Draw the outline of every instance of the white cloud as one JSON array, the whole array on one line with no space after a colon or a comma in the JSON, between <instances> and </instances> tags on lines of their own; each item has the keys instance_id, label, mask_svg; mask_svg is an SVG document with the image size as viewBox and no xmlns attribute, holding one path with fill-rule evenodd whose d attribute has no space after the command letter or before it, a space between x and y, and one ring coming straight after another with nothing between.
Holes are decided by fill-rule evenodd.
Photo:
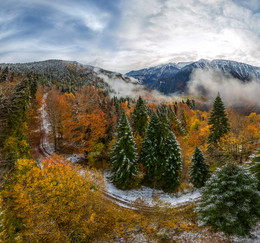
<instances>
[{"instance_id":1,"label":"white cloud","mask_svg":"<svg viewBox=\"0 0 260 243\"><path fill-rule=\"evenodd\" d=\"M53 24L53 28L37 31L37 36L18 36L0 43L0 50L2 54L0 62L9 60L13 62L32 60L34 58L41 59L46 57L70 59L115 71L124 72L169 62L190 61L195 61L202 58L209 59L221 58L244 62L260 66L260 15L258 11L260 7L260 0L187 0L183 1L163 0L121 0L117 7L120 14L114 16L112 12L102 10L92 1L48 0L24 0L20 2L16 0L8 0L8 4L14 6L8 13L13 18L5 20L5 16L0 18L0 26L5 26L7 22L12 22L24 9L47 8L56 13L47 17L49 22ZM0 38L7 38L23 30L14 25L9 29L1 29ZM95 33L89 37L77 32L77 24L83 25ZM115 21L113 25L109 25L111 21ZM70 40L64 43L64 39Z\"/></svg>"},{"instance_id":2,"label":"white cloud","mask_svg":"<svg viewBox=\"0 0 260 243\"><path fill-rule=\"evenodd\" d=\"M260 16L245 6L240 5L229 0L222 0L194 1L190 0L180 1L173 1L146 0L142 1L123 1L122 8L122 17L119 29L115 32L118 36L118 43L120 50L111 58L110 62L111 68L120 71L126 71L130 69L136 69L170 61L185 61L196 60L202 58L210 59L219 58L223 58L240 61L256 65L260 65L260 50L259 46L260 40L259 36L260 32ZM108 61L104 59L103 65L109 68L107 64ZM250 4L254 6L254 1Z\"/></svg>"},{"instance_id":3,"label":"white cloud","mask_svg":"<svg viewBox=\"0 0 260 243\"><path fill-rule=\"evenodd\" d=\"M249 82L244 83L237 79L225 76L222 73L210 70L196 69L193 73L191 79L188 84L188 89L191 94L198 94L205 93L211 100L215 99L218 92L219 92L224 101L225 104L229 106L243 106L255 104L259 105L258 104L259 97L260 91L260 82L253 80Z\"/></svg>"}]
</instances>

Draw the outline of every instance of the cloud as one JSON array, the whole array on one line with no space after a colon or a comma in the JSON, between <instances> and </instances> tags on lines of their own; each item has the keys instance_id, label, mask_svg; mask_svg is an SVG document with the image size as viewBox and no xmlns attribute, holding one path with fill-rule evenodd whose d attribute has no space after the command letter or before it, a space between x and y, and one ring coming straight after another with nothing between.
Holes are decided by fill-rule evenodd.
<instances>
[{"instance_id":1,"label":"cloud","mask_svg":"<svg viewBox=\"0 0 260 243\"><path fill-rule=\"evenodd\" d=\"M58 59L64 58L98 66L115 71L124 72L169 62L190 61L195 61L202 58L209 59L221 58L244 62L255 65L260 65L260 5L258 0L187 0L183 1L161 0L116 0L112 1L78 0L73 1L67 0L26 0L20 1L16 0L0 1L0 62L20 62L42 60L49 57Z\"/></svg>"},{"instance_id":2,"label":"cloud","mask_svg":"<svg viewBox=\"0 0 260 243\"><path fill-rule=\"evenodd\" d=\"M203 94L212 100L216 97L218 92L219 92L225 104L229 106L239 106L254 105L258 105L260 90L260 80L253 80L249 82L244 83L237 79L225 76L223 73L209 70L196 69L192 74L191 78L188 84L188 89L191 94Z\"/></svg>"},{"instance_id":3,"label":"cloud","mask_svg":"<svg viewBox=\"0 0 260 243\"><path fill-rule=\"evenodd\" d=\"M98 68L94 68L94 73L95 71L98 76L98 77L108 84L112 92L110 94L111 96L124 97L130 97L136 99L140 96L144 97L146 101L151 102L158 104L162 102L171 102L173 101L173 97L166 96L159 92L160 91L153 90L149 90L142 85L140 85L139 81L131 77L127 77L123 75L121 76L114 73L110 73L108 74L103 72ZM180 100L179 97L174 97L174 100Z\"/></svg>"},{"instance_id":4,"label":"cloud","mask_svg":"<svg viewBox=\"0 0 260 243\"><path fill-rule=\"evenodd\" d=\"M259 14L255 14L249 9L238 4L228 0L202 1L194 1L190 0L182 1L166 1L151 0L147 1L132 1L124 6L127 10L123 15L120 32L120 44L123 50L127 50L125 57L136 70L142 65L144 67L150 66L155 63L164 63L170 61L185 61L196 60L202 58L210 59L219 58L223 58L242 61L253 64L260 65L259 58L260 51L259 44L259 32L260 28L258 28ZM146 5L149 10L142 12ZM124 59L120 54L115 58ZM135 20L131 20L135 15ZM123 59L120 63L124 63ZM125 25L128 28L124 29Z\"/></svg>"}]
</instances>

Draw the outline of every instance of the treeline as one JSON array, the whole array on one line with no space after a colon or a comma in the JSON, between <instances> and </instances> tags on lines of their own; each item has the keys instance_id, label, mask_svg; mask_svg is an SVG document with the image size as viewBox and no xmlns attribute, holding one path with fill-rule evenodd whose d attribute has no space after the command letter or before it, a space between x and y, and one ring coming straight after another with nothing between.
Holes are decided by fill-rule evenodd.
<instances>
[{"instance_id":1,"label":"treeline","mask_svg":"<svg viewBox=\"0 0 260 243\"><path fill-rule=\"evenodd\" d=\"M27 126L28 122L28 108L35 97L37 90L37 76L33 74L29 74L25 76L20 75L14 75L8 72L6 68L2 73L2 82L0 85L0 163L2 175L6 171L10 170L13 166L14 162L19 158L30 158L30 147L28 143L28 136L27 138L28 128Z\"/></svg>"},{"instance_id":2,"label":"treeline","mask_svg":"<svg viewBox=\"0 0 260 243\"><path fill-rule=\"evenodd\" d=\"M25 76L31 73L37 74L40 83L42 83L46 86L56 85L62 92L71 92L73 93L81 89L85 85L90 86L94 86L97 88L101 88L109 92L114 92L109 85L103 79L99 77L99 74L103 74L110 78L118 78L123 80L128 83L130 80L129 78L120 74L104 70L90 66L86 65L82 65L76 62L65 61L59 60L46 60L46 61L26 63L8 64L1 64L0 67L4 72L8 72L11 74L11 78L21 74Z\"/></svg>"},{"instance_id":3,"label":"treeline","mask_svg":"<svg viewBox=\"0 0 260 243\"><path fill-rule=\"evenodd\" d=\"M170 182L162 181L170 176L162 176L165 172L167 157L174 155L177 159L179 151L182 153L180 165L175 164L177 176L176 187L173 178L171 191L176 189L177 185L181 185L177 190L182 190L188 187L189 175L189 169L195 147L198 146L204 155L206 162L211 165L211 171L228 161L243 163L257 150L260 136L258 128L260 120L260 116L254 113L244 116L231 109L226 110L219 95L214 104L215 108L209 113L205 111L192 110L194 102L189 100L179 102L149 103L141 98L137 99L111 97L102 89L97 89L92 86L88 86L75 93L63 93L54 87L48 92L47 107L52 130L51 135L56 152L67 153L84 153L88 165L105 168L111 167L114 172L118 170L117 162L111 159L111 150L120 151L128 148L115 148L115 143L120 140L120 133L129 132L129 144L133 140L132 154L127 155L137 168L132 173L136 175L133 183L117 184L123 188L135 186L141 182L168 190L163 184L170 186ZM124 157L117 155L119 163ZM177 145L171 148L166 146L175 144L175 139ZM156 161L156 165L148 165L152 161ZM174 153L166 154L173 149ZM124 178L120 181L129 181ZM126 117L122 117L125 112ZM124 128L119 128L124 124ZM120 146L125 146L126 142ZM150 149L148 144L152 144ZM128 170L126 165L125 170Z\"/></svg>"}]
</instances>

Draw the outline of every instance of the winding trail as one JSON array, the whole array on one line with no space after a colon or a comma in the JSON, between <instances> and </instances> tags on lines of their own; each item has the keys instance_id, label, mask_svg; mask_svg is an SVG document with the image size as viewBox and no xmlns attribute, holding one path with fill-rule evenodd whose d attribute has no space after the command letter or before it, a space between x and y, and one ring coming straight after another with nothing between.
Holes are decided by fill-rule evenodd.
<instances>
[{"instance_id":1,"label":"winding trail","mask_svg":"<svg viewBox=\"0 0 260 243\"><path fill-rule=\"evenodd\" d=\"M42 105L40 109L41 115L41 123L40 121L41 126L41 130L42 134L41 138L40 145L39 149L41 154L45 157L50 157L53 153L54 151L51 146L49 142L49 132L51 131L47 116L48 116L47 111L46 112L47 106L46 101L48 96L48 92L43 95L43 98Z\"/></svg>"}]
</instances>

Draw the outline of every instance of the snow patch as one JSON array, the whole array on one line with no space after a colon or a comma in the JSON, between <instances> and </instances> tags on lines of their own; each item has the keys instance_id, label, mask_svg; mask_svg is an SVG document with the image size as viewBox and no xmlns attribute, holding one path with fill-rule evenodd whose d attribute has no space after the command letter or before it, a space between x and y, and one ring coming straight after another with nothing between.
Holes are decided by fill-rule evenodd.
<instances>
[{"instance_id":1,"label":"snow patch","mask_svg":"<svg viewBox=\"0 0 260 243\"><path fill-rule=\"evenodd\" d=\"M176 194L170 193L164 193L163 191L150 188L143 186L139 189L125 190L124 191L117 188L110 182L109 178L111 175L109 171L105 171L104 173L104 177L106 189L109 194L114 197L120 200L121 201L128 203L134 203L137 199L141 199L148 203L151 207L155 204L154 199L153 201L154 196L159 196L158 197L162 202L167 203L171 206L175 206L188 203L189 202L193 202L197 200L201 197L201 194L199 190L195 190L195 191L180 195L181 196L176 196ZM119 205L122 206L126 207L126 205Z\"/></svg>"}]
</instances>

